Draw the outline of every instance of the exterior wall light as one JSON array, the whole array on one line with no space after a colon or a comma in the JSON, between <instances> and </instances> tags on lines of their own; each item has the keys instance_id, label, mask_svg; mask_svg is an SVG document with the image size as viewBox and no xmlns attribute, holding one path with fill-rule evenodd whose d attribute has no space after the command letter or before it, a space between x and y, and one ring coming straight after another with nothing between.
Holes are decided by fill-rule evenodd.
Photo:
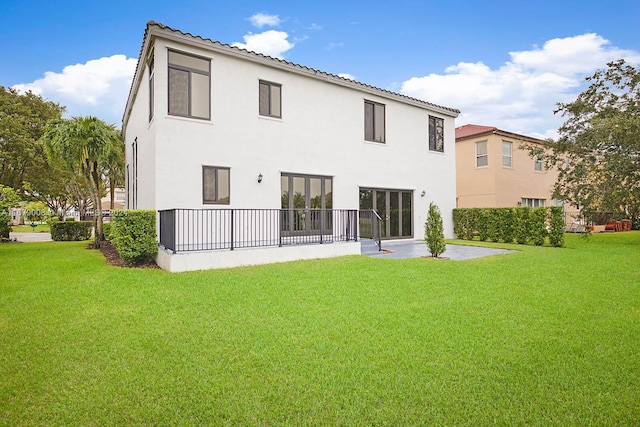
<instances>
[{"instance_id":1,"label":"exterior wall light","mask_svg":"<svg viewBox=\"0 0 640 427\"><path fill-rule=\"evenodd\" d=\"M263 178L263 176L261 173L258 175L257 182L260 183L261 183Z\"/></svg>"},{"instance_id":2,"label":"exterior wall light","mask_svg":"<svg viewBox=\"0 0 640 427\"><path fill-rule=\"evenodd\" d=\"M424 197L426 195L426 191L423 190L421 193L421 197Z\"/></svg>"}]
</instances>

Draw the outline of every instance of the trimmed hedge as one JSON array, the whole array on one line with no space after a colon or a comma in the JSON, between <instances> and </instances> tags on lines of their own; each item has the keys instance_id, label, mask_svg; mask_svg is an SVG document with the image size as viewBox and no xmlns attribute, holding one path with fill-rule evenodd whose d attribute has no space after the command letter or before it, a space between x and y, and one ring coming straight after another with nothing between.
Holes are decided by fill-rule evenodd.
<instances>
[{"instance_id":1,"label":"trimmed hedge","mask_svg":"<svg viewBox=\"0 0 640 427\"><path fill-rule=\"evenodd\" d=\"M470 240L476 238L482 241L487 241L511 243L515 240L518 244L525 244L532 243L536 245L543 245L548 237L551 246L561 247L564 243L564 221L562 207L555 207L547 208L541 207L533 209L528 207L519 207L517 208L457 208L453 210L454 232L459 239Z\"/></svg>"},{"instance_id":2,"label":"trimmed hedge","mask_svg":"<svg viewBox=\"0 0 640 427\"><path fill-rule=\"evenodd\" d=\"M117 210L112 212L110 235L111 242L125 262L129 264L138 264L153 261L158 249L158 245L156 235L156 212L151 210Z\"/></svg>"},{"instance_id":3,"label":"trimmed hedge","mask_svg":"<svg viewBox=\"0 0 640 427\"><path fill-rule=\"evenodd\" d=\"M57 241L77 241L88 240L91 238L92 222L88 221L76 221L72 222L51 222L50 227L52 240Z\"/></svg>"}]
</instances>

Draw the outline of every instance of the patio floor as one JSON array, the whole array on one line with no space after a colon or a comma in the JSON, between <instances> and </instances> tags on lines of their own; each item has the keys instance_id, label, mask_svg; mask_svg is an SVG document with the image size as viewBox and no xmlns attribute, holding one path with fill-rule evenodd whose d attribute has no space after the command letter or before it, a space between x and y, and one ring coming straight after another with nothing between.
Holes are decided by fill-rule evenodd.
<instances>
[{"instance_id":1,"label":"patio floor","mask_svg":"<svg viewBox=\"0 0 640 427\"><path fill-rule=\"evenodd\" d=\"M399 259L406 258L416 258L430 256L426 246L425 242L412 240L382 241L382 249L387 251L379 251L377 246L372 239L361 239L361 254L372 257L389 258ZM440 256L454 260L465 260L512 252L511 250L487 248L470 246L447 244L446 251Z\"/></svg>"}]
</instances>

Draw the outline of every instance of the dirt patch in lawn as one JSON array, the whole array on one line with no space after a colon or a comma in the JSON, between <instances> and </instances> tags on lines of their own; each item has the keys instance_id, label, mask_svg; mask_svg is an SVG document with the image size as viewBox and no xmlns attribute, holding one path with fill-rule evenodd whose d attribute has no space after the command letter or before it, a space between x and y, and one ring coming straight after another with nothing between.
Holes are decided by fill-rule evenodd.
<instances>
[{"instance_id":1,"label":"dirt patch in lawn","mask_svg":"<svg viewBox=\"0 0 640 427\"><path fill-rule=\"evenodd\" d=\"M109 241L102 241L100 244L100 251L105 258L108 265L126 268L159 268L155 262L151 261L146 263L136 264L128 264L122 260L118 252ZM93 245L90 245L89 248L93 250Z\"/></svg>"}]
</instances>

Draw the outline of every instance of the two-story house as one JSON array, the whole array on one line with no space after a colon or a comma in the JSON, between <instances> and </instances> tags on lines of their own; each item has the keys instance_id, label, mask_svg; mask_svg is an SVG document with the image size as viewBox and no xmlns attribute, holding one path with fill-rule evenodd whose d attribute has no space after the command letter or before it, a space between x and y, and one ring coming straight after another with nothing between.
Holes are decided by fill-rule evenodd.
<instances>
[{"instance_id":1,"label":"two-story house","mask_svg":"<svg viewBox=\"0 0 640 427\"><path fill-rule=\"evenodd\" d=\"M123 117L123 131L126 147L127 207L131 209L151 209L159 212L159 265L172 272L344 255L360 253L359 237L379 233L384 238L423 238L423 226L430 202L435 202L443 213L446 237L453 237L451 212L455 205L455 120L459 111L358 82L193 35L150 21L145 30L140 56Z\"/></svg>"},{"instance_id":2,"label":"two-story house","mask_svg":"<svg viewBox=\"0 0 640 427\"><path fill-rule=\"evenodd\" d=\"M492 127L469 124L455 128L456 147L457 193L457 206L461 208L480 207L503 207L526 206L534 207L559 205L563 203L552 198L553 187L558 175L557 171L544 169L543 162L536 158L532 158L524 147L528 145L543 144L542 140Z\"/></svg>"}]
</instances>

